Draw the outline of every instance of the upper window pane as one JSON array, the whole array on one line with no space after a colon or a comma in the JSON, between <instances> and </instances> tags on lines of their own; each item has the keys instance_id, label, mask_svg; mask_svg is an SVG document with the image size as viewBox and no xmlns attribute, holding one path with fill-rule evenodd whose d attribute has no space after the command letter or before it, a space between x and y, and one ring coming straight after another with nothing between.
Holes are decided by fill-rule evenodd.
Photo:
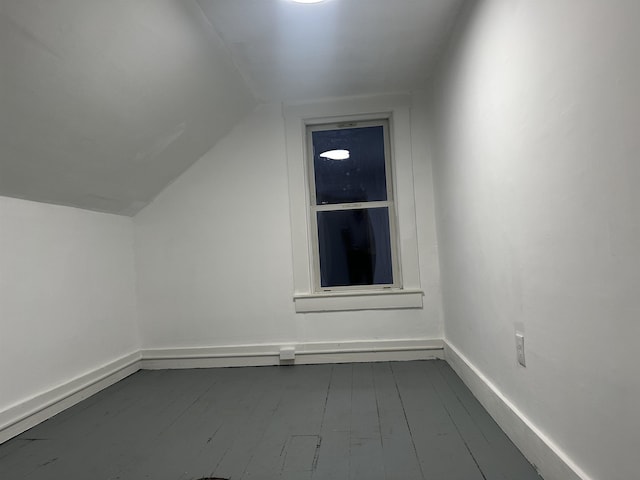
<instances>
[{"instance_id":1,"label":"upper window pane","mask_svg":"<svg viewBox=\"0 0 640 480\"><path fill-rule=\"evenodd\" d=\"M316 205L375 201L387 201L384 132L383 126L361 127L313 131L312 136L316 198Z\"/></svg>"}]
</instances>

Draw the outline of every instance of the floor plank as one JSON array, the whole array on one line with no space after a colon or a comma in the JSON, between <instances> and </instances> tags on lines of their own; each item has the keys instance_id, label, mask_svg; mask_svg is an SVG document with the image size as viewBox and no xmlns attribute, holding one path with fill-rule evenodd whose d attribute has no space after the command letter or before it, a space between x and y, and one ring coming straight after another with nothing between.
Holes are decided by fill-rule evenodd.
<instances>
[{"instance_id":1,"label":"floor plank","mask_svg":"<svg viewBox=\"0 0 640 480\"><path fill-rule=\"evenodd\" d=\"M377 399L383 456L385 474L385 478L389 480L401 478L407 480L420 480L424 478L415 446L412 439L408 422L399 393L396 387L395 380L389 363L377 363L372 365Z\"/></svg>"},{"instance_id":2,"label":"floor plank","mask_svg":"<svg viewBox=\"0 0 640 480\"><path fill-rule=\"evenodd\" d=\"M127 480L191 480L214 476L236 480L459 480L539 480L535 471L444 361L418 361L408 362L158 371L142 371L133 375L0 446L0 478L10 480L62 479L71 480L93 478Z\"/></svg>"},{"instance_id":3,"label":"floor plank","mask_svg":"<svg viewBox=\"0 0 640 480\"><path fill-rule=\"evenodd\" d=\"M276 366L245 369L220 369L229 376L220 382L220 388L216 389L216 394L205 414L200 418L201 424L201 429L205 431L206 442L195 449L195 456L191 462L184 464L185 473L178 478L182 480L212 476L224 459L227 465L231 462L227 456L234 444L241 441L242 435L252 431L252 423L253 419L262 415L268 416L269 409L275 406L280 397L277 391L268 394L264 394L274 386L277 370Z\"/></svg>"},{"instance_id":4,"label":"floor plank","mask_svg":"<svg viewBox=\"0 0 640 480\"><path fill-rule=\"evenodd\" d=\"M350 470L349 479L355 479L384 480L385 476L378 409L373 381L372 364L368 363L361 363L353 366L352 396L351 403L351 419L349 451L350 457Z\"/></svg>"},{"instance_id":5,"label":"floor plank","mask_svg":"<svg viewBox=\"0 0 640 480\"><path fill-rule=\"evenodd\" d=\"M494 469L498 471L496 478L531 480L539 480L540 476L512 442L450 367L442 361L429 365L425 364L424 367L438 373L439 377L434 375L432 377L443 397L443 402L455 417L456 422L461 430L465 431L470 445L478 445L483 451L483 455L488 456L487 461L494 464ZM490 458L497 454L497 458ZM479 452L477 458L481 458Z\"/></svg>"},{"instance_id":6,"label":"floor plank","mask_svg":"<svg viewBox=\"0 0 640 480\"><path fill-rule=\"evenodd\" d=\"M315 468L312 474L312 480L343 480L349 478L350 464L349 450L350 446L350 432L352 399L353 364L339 364L333 365L320 431L320 444L316 458Z\"/></svg>"},{"instance_id":7,"label":"floor plank","mask_svg":"<svg viewBox=\"0 0 640 480\"><path fill-rule=\"evenodd\" d=\"M280 479L284 471L289 476L310 477L313 466L316 450L319 444L319 437L331 374L331 365L316 365L301 368L297 366L284 367L282 371L286 376L281 387L282 395L278 406L271 416L268 427L264 432L254 450L250 461L242 475L241 479L261 479L265 480Z\"/></svg>"},{"instance_id":8,"label":"floor plank","mask_svg":"<svg viewBox=\"0 0 640 480\"><path fill-rule=\"evenodd\" d=\"M436 480L483 480L483 476L473 457L467 448L463 439L453 423L440 399L421 368L416 368L414 364L396 363L391 366L410 427L411 434L420 462L421 468L425 478Z\"/></svg>"},{"instance_id":9,"label":"floor plank","mask_svg":"<svg viewBox=\"0 0 640 480\"><path fill-rule=\"evenodd\" d=\"M221 428L215 436L215 442L211 445L218 450L211 453L216 457L217 461L207 473L208 476L239 479L244 472L252 456L255 449L268 426L275 411L282 397L282 385L278 369L270 368L264 376L255 380L257 387L249 390L248 394L238 408L230 408L225 416L221 418Z\"/></svg>"}]
</instances>

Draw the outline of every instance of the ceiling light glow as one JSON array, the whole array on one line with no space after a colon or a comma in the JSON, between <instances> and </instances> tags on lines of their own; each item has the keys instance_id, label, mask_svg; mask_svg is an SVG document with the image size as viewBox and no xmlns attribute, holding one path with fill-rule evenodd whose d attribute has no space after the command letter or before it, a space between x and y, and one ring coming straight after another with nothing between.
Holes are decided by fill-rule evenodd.
<instances>
[{"instance_id":1,"label":"ceiling light glow","mask_svg":"<svg viewBox=\"0 0 640 480\"><path fill-rule=\"evenodd\" d=\"M296 3L306 4L319 3L325 0L292 0Z\"/></svg>"},{"instance_id":2,"label":"ceiling light glow","mask_svg":"<svg viewBox=\"0 0 640 480\"><path fill-rule=\"evenodd\" d=\"M350 152L347 150L329 150L331 151L326 151L320 154L320 157L325 158L332 160L345 160L350 158Z\"/></svg>"}]
</instances>

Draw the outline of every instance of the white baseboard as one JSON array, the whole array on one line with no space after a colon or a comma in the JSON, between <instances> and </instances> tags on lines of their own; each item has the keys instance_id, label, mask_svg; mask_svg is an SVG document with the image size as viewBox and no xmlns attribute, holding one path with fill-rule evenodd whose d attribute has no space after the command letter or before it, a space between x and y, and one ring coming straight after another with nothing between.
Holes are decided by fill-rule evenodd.
<instances>
[{"instance_id":1,"label":"white baseboard","mask_svg":"<svg viewBox=\"0 0 640 480\"><path fill-rule=\"evenodd\" d=\"M130 354L50 390L34 396L0 412L0 444L14 437L141 369L169 369L277 365L281 363L279 358L280 348L294 346L296 350L295 364L308 364L387 361L402 361L444 358L444 342L437 339L393 340L313 343L299 344L270 344L191 348L147 349Z\"/></svg>"},{"instance_id":2,"label":"white baseboard","mask_svg":"<svg viewBox=\"0 0 640 480\"><path fill-rule=\"evenodd\" d=\"M279 356L281 347L295 347L295 364L307 364L420 360L440 358L446 360L475 396L531 463L537 467L545 480L592 480L578 465L521 412L499 389L461 353L452 345L440 339L420 339L313 343L299 344L270 344L184 348L150 349L135 352L41 394L35 396L0 412L0 444L9 439L104 389L141 369L169 369L277 365L281 363Z\"/></svg>"},{"instance_id":3,"label":"white baseboard","mask_svg":"<svg viewBox=\"0 0 640 480\"><path fill-rule=\"evenodd\" d=\"M295 347L295 357L294 364L306 364L416 360L440 358L444 358L444 342L438 339L423 339L419 340L392 340L335 342L295 344L268 344L187 348L150 349L142 350L141 369L164 369L197 368L280 365L279 353L281 347Z\"/></svg>"},{"instance_id":4,"label":"white baseboard","mask_svg":"<svg viewBox=\"0 0 640 480\"><path fill-rule=\"evenodd\" d=\"M130 375L139 370L140 356L139 351L112 362L86 374L80 376L55 388L32 397L0 412L0 444L87 398Z\"/></svg>"},{"instance_id":5,"label":"white baseboard","mask_svg":"<svg viewBox=\"0 0 640 480\"><path fill-rule=\"evenodd\" d=\"M531 463L535 466L545 480L592 480L584 471L531 421L480 371L458 350L452 345L445 342L445 359L492 417Z\"/></svg>"}]
</instances>

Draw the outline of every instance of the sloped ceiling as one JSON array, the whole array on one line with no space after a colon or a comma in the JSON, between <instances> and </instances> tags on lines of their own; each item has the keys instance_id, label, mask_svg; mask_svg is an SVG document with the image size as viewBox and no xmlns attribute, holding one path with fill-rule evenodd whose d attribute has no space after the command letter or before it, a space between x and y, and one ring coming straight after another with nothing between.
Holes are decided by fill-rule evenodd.
<instances>
[{"instance_id":1,"label":"sloped ceiling","mask_svg":"<svg viewBox=\"0 0 640 480\"><path fill-rule=\"evenodd\" d=\"M424 87L463 0L330 0L316 5L301 5L283 0L0 0L0 195L16 197L132 216L216 143L259 101L288 101L376 93L407 91Z\"/></svg>"},{"instance_id":2,"label":"sloped ceiling","mask_svg":"<svg viewBox=\"0 0 640 480\"><path fill-rule=\"evenodd\" d=\"M17 197L127 215L132 215L149 202L169 183L201 156L255 105L255 101L233 64L226 49L195 1L153 0L0 0L0 195Z\"/></svg>"}]
</instances>

